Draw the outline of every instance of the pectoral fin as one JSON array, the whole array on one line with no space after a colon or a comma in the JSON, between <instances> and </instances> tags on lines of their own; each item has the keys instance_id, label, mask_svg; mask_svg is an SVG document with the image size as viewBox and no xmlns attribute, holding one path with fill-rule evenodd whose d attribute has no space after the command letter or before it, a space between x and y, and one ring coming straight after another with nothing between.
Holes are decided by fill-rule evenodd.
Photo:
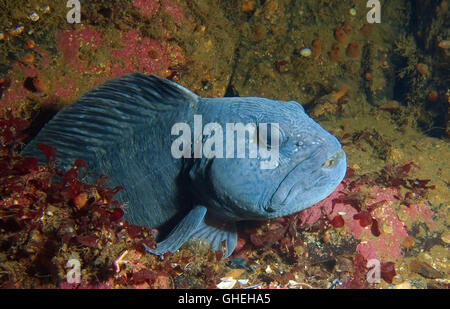
<instances>
[{"instance_id":1,"label":"pectoral fin","mask_svg":"<svg viewBox=\"0 0 450 309\"><path fill-rule=\"evenodd\" d=\"M220 223L212 218L206 216L206 207L202 206L197 206L190 211L170 233L165 239L157 244L156 249L151 249L146 246L147 251L157 255L161 255L167 252L173 252L179 249L184 243L190 239L206 240L211 246L213 250L222 250L222 241L225 241L226 248L225 257L228 257L233 252L237 242L237 235L234 223Z\"/></svg>"},{"instance_id":2,"label":"pectoral fin","mask_svg":"<svg viewBox=\"0 0 450 309\"><path fill-rule=\"evenodd\" d=\"M211 246L213 250L218 251L222 251L222 242L225 241L226 250L224 254L224 258L230 256L233 252L236 246L237 242L237 235L236 226L234 222L221 222L215 218L211 216L206 216L204 220L200 223L195 232L191 237L193 239L207 240Z\"/></svg>"}]
</instances>

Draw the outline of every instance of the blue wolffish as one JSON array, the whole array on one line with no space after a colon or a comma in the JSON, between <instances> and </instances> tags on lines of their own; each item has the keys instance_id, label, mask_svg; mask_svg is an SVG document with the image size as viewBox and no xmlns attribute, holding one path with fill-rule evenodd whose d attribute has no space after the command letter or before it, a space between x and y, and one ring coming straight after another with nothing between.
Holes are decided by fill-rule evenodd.
<instances>
[{"instance_id":1,"label":"blue wolffish","mask_svg":"<svg viewBox=\"0 0 450 309\"><path fill-rule=\"evenodd\" d=\"M87 162L89 169L109 177L109 185L119 185L124 188L115 198L124 203L125 219L134 224L157 228L161 231L156 248L147 250L155 254L175 251L188 239L206 239L215 250L220 249L224 240L226 245L225 255L229 256L236 246L237 238L235 223L242 220L263 220L288 215L309 207L328 196L343 179L346 169L346 157L338 140L309 117L299 103L292 101L277 101L255 97L202 98L174 82L154 76L135 73L107 81L84 94L73 104L62 109L23 150L23 155L36 156L41 161L46 161L35 145L42 142L57 148L57 166L67 170L77 158ZM194 115L201 115L203 123L276 123L279 137L277 163L275 168L260 169L261 157L245 158L209 158L205 157L175 158L171 153L171 145L178 136L171 134L171 129L175 123L187 123L193 128ZM85 181L93 181L87 173ZM246 134L245 139L255 138Z\"/></svg>"}]
</instances>

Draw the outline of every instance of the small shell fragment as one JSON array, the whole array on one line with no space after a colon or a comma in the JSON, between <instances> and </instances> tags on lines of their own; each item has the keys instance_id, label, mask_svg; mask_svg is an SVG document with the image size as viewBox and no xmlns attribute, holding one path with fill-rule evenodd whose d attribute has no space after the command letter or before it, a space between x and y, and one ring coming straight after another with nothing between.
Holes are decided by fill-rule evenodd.
<instances>
[{"instance_id":1,"label":"small shell fragment","mask_svg":"<svg viewBox=\"0 0 450 309\"><path fill-rule=\"evenodd\" d=\"M353 7L349 9L349 14L352 16L356 16L357 12L355 8Z\"/></svg>"},{"instance_id":2,"label":"small shell fragment","mask_svg":"<svg viewBox=\"0 0 450 309\"><path fill-rule=\"evenodd\" d=\"M438 47L444 49L450 49L450 40L443 40L438 43Z\"/></svg>"},{"instance_id":3,"label":"small shell fragment","mask_svg":"<svg viewBox=\"0 0 450 309\"><path fill-rule=\"evenodd\" d=\"M245 285L248 284L249 280L250 279L239 279L238 281L241 285Z\"/></svg>"},{"instance_id":4,"label":"small shell fragment","mask_svg":"<svg viewBox=\"0 0 450 309\"><path fill-rule=\"evenodd\" d=\"M217 288L220 289L232 289L235 285L237 282L237 280L236 280L231 277L223 277L225 278L221 278L221 281L218 285L217 283Z\"/></svg>"},{"instance_id":5,"label":"small shell fragment","mask_svg":"<svg viewBox=\"0 0 450 309\"><path fill-rule=\"evenodd\" d=\"M10 33L13 36L17 36L21 34L24 30L25 29L24 26L17 26L11 30Z\"/></svg>"},{"instance_id":6,"label":"small shell fragment","mask_svg":"<svg viewBox=\"0 0 450 309\"><path fill-rule=\"evenodd\" d=\"M449 244L450 244L450 232L446 231L441 234L441 239L444 243Z\"/></svg>"},{"instance_id":7,"label":"small shell fragment","mask_svg":"<svg viewBox=\"0 0 450 309\"><path fill-rule=\"evenodd\" d=\"M226 273L225 277L230 277L235 279L239 278L239 276L245 272L245 271L246 270L238 268L240 269L233 269L227 273Z\"/></svg>"},{"instance_id":8,"label":"small shell fragment","mask_svg":"<svg viewBox=\"0 0 450 309\"><path fill-rule=\"evenodd\" d=\"M304 48L300 50L300 55L304 57L310 57L312 53L311 49L307 48Z\"/></svg>"},{"instance_id":9,"label":"small shell fragment","mask_svg":"<svg viewBox=\"0 0 450 309\"><path fill-rule=\"evenodd\" d=\"M50 12L50 9L49 5L46 5L42 7L41 10L44 14L46 14Z\"/></svg>"},{"instance_id":10,"label":"small shell fragment","mask_svg":"<svg viewBox=\"0 0 450 309\"><path fill-rule=\"evenodd\" d=\"M29 19L34 22L38 21L40 17L39 16L37 13L33 11L34 12L31 12L28 16Z\"/></svg>"}]
</instances>

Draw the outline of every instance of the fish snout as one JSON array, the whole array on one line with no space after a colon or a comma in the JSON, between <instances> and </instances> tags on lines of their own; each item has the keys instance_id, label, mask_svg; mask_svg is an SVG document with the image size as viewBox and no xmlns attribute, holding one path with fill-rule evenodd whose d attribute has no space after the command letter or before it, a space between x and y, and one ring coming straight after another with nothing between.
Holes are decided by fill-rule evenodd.
<instances>
[{"instance_id":1,"label":"fish snout","mask_svg":"<svg viewBox=\"0 0 450 309\"><path fill-rule=\"evenodd\" d=\"M270 213L277 213L277 215L286 215L295 212L291 210L292 207L299 211L316 203L327 196L342 180L346 170L346 156L343 150L340 148L325 160L321 160L317 157L310 158L309 160L303 161L296 165L286 176L281 182L272 196L270 204L266 211Z\"/></svg>"}]
</instances>

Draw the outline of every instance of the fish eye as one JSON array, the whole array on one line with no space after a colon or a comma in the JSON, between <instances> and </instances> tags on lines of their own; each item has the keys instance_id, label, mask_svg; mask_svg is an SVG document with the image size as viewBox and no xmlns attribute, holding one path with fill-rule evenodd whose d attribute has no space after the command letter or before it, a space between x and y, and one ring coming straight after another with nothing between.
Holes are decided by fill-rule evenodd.
<instances>
[{"instance_id":1,"label":"fish eye","mask_svg":"<svg viewBox=\"0 0 450 309\"><path fill-rule=\"evenodd\" d=\"M266 149L276 148L280 146L283 140L283 136L282 132L277 123L261 123L257 125L255 132L255 137L256 143L260 146L266 147Z\"/></svg>"}]
</instances>

